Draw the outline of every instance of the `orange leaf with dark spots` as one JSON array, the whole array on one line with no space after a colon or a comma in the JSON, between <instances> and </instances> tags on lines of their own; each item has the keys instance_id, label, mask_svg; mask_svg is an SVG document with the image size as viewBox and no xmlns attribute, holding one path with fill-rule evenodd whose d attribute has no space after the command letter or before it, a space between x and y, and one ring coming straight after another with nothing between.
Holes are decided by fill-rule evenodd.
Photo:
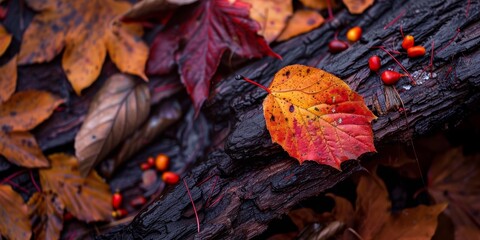
<instances>
[{"instance_id":1,"label":"orange leaf with dark spots","mask_svg":"<svg viewBox=\"0 0 480 240\"><path fill-rule=\"evenodd\" d=\"M17 79L17 57L15 56L7 63L2 66L0 66L0 102L4 102L8 100L15 91Z\"/></svg>"},{"instance_id":2,"label":"orange leaf with dark spots","mask_svg":"<svg viewBox=\"0 0 480 240\"><path fill-rule=\"evenodd\" d=\"M300 65L290 65L277 72L269 88L270 93L264 101L263 105L267 128L270 133L273 142L280 144L290 155L301 162L310 160L339 169L342 162L351 159L356 159L363 153L376 151L373 142L373 134L370 123L376 117L366 106L362 97L350 89L347 84L332 74L316 68Z\"/></svg>"},{"instance_id":3,"label":"orange leaf with dark spots","mask_svg":"<svg viewBox=\"0 0 480 240\"><path fill-rule=\"evenodd\" d=\"M108 50L111 59L121 71L139 76L145 80L148 80L144 73L145 64L148 56L148 48L141 38L143 31L141 24L123 23L116 20L131 8L131 4L125 1L103 0L74 1L69 0L26 0L28 6L38 12L24 34L19 55L19 64L37 63L49 61L64 50L62 61L63 68L76 93L80 94L83 89L91 85L99 75Z\"/></svg>"},{"instance_id":4,"label":"orange leaf with dark spots","mask_svg":"<svg viewBox=\"0 0 480 240\"><path fill-rule=\"evenodd\" d=\"M95 171L91 171L85 178L81 176L78 167L78 162L76 157L60 153L48 156L51 162L51 168L39 170L40 181L44 192L51 191L57 195L59 200L63 203L66 209L79 219L88 222L110 220L112 211L111 200L111 195L109 186Z\"/></svg>"},{"instance_id":5,"label":"orange leaf with dark spots","mask_svg":"<svg viewBox=\"0 0 480 240\"><path fill-rule=\"evenodd\" d=\"M279 36L276 40L279 41L284 41L296 36L310 31L318 27L324 23L324 19L318 12L310 10L297 10L292 17L288 22L286 27Z\"/></svg>"},{"instance_id":6,"label":"orange leaf with dark spots","mask_svg":"<svg viewBox=\"0 0 480 240\"><path fill-rule=\"evenodd\" d=\"M27 203L34 223L33 230L35 235L35 239L59 239L61 231L63 227L63 221L64 205L53 192L49 191L50 192L38 192L34 193Z\"/></svg>"},{"instance_id":7,"label":"orange leaf with dark spots","mask_svg":"<svg viewBox=\"0 0 480 240\"><path fill-rule=\"evenodd\" d=\"M374 0L343 0L343 2L347 7L350 13L355 14L360 14L362 13L369 7L374 3Z\"/></svg>"},{"instance_id":8,"label":"orange leaf with dark spots","mask_svg":"<svg viewBox=\"0 0 480 240\"><path fill-rule=\"evenodd\" d=\"M39 167L48 167L49 163L43 154L36 141L33 135L28 132L17 132L5 133L2 131L0 131L0 154L7 158L11 162L17 165L26 167L30 168Z\"/></svg>"},{"instance_id":9,"label":"orange leaf with dark spots","mask_svg":"<svg viewBox=\"0 0 480 240\"><path fill-rule=\"evenodd\" d=\"M0 235L4 236L8 239L16 239L29 240L31 237L31 225L28 214L28 210L27 205L23 203L23 200L21 196L13 190L11 186L7 185L0 185Z\"/></svg>"},{"instance_id":10,"label":"orange leaf with dark spots","mask_svg":"<svg viewBox=\"0 0 480 240\"><path fill-rule=\"evenodd\" d=\"M0 25L0 55L1 57L6 50L10 44L12 39L12 35L7 32L3 25Z\"/></svg>"}]
</instances>

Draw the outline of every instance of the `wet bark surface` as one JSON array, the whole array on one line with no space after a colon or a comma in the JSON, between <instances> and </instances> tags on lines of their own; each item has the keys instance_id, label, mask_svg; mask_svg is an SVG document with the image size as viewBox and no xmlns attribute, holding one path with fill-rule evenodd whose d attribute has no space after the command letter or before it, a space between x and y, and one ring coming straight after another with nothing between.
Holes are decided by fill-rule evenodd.
<instances>
[{"instance_id":1,"label":"wet bark surface","mask_svg":"<svg viewBox=\"0 0 480 240\"><path fill-rule=\"evenodd\" d=\"M302 165L290 158L278 145L272 144L266 128L261 104L266 93L250 84L233 79L236 74L244 75L264 85L268 85L277 71L286 65L301 64L318 67L339 76L364 97L367 104L379 117L373 124L376 146L381 147L382 143L406 140L436 130L453 126L471 112L477 109L480 98L480 44L480 4L468 1L453 1L417 0L413 1L378 1L362 15L354 16L343 10L337 13L334 20L311 32L275 46L274 50L283 57L283 61L266 58L248 64L216 85L203 111L206 115L213 130L212 143L217 149L209 152L206 158L197 162L179 185L170 189L138 214L130 224L117 227L97 239L224 239L247 239L257 236L266 229L270 221L281 216L302 200L318 195L354 173L363 170L358 161L343 162L341 172L329 167L308 162ZM417 45L423 45L428 53L426 57L409 60L405 54L394 54L412 76L416 84L406 77L395 86L400 96L395 95L393 87L385 87L376 74L369 72L367 61L374 53L382 58L383 69L392 68L400 69L391 57L376 47L383 46L387 49L400 49L401 40L400 25L405 34L413 35ZM342 53L332 55L327 52L327 45L338 29L341 36L348 26L361 25L365 32L361 40ZM199 233L193 208L187 193L187 186L195 204L199 220Z\"/></svg>"}]
</instances>

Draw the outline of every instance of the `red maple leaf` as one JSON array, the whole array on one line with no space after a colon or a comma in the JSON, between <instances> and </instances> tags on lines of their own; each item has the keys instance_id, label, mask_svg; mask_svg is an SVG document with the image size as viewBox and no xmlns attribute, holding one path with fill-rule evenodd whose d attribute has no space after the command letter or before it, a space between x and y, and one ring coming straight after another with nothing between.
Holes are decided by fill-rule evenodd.
<instances>
[{"instance_id":1,"label":"red maple leaf","mask_svg":"<svg viewBox=\"0 0 480 240\"><path fill-rule=\"evenodd\" d=\"M164 74L170 72L177 64L181 79L192 99L198 111L208 96L211 80L220 62L223 53L228 49L242 57L251 58L266 55L281 58L278 54L272 51L263 37L257 34L259 27L258 23L249 18L249 4L237 0L233 4L226 0L204 0L186 9L180 14L174 15L163 31L157 35L151 47L147 70L148 74Z\"/></svg>"}]
</instances>

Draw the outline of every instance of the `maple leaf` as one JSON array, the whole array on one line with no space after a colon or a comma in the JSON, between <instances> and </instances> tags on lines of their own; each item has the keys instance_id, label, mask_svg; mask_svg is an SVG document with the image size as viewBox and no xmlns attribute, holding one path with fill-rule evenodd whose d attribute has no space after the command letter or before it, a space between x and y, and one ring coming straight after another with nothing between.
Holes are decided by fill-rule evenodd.
<instances>
[{"instance_id":1,"label":"maple leaf","mask_svg":"<svg viewBox=\"0 0 480 240\"><path fill-rule=\"evenodd\" d=\"M30 211L30 213L33 217L34 226L33 230L36 239L59 239L61 231L63 227L63 219L64 205L53 192L35 192L32 196L27 203Z\"/></svg>"},{"instance_id":2,"label":"maple leaf","mask_svg":"<svg viewBox=\"0 0 480 240\"><path fill-rule=\"evenodd\" d=\"M324 23L324 19L318 12L309 10L297 10L290 19L287 24L287 25L280 35L276 40L279 41L284 41L296 36L310 31L318 27Z\"/></svg>"},{"instance_id":3,"label":"maple leaf","mask_svg":"<svg viewBox=\"0 0 480 240\"><path fill-rule=\"evenodd\" d=\"M341 162L351 159L356 159L363 153L376 151L373 142L373 135L370 122L376 118L366 106L361 96L350 89L347 84L332 74L316 68L300 65L292 65L283 68L277 72L269 88L269 93L263 102L264 116L266 120L266 125L274 142L279 144L293 157L300 161L310 160L340 169Z\"/></svg>"},{"instance_id":4,"label":"maple leaf","mask_svg":"<svg viewBox=\"0 0 480 240\"><path fill-rule=\"evenodd\" d=\"M433 235L437 226L437 217L447 206L447 204L438 204L431 206L419 206L402 210L399 214L393 214L389 211L391 205L385 185L375 174L370 176L362 176L357 186L357 198L355 206L355 210L349 201L339 196L331 195L335 202L335 207L333 211L334 218L344 222L349 227L353 229L357 232L358 236L352 236L351 231L345 231L343 235L344 239L358 239L359 237L366 240L373 239L383 240L398 239L408 239L429 240Z\"/></svg>"},{"instance_id":5,"label":"maple leaf","mask_svg":"<svg viewBox=\"0 0 480 240\"><path fill-rule=\"evenodd\" d=\"M12 39L12 35L7 32L4 26L0 24L0 55L1 57L6 50L10 44Z\"/></svg>"},{"instance_id":6,"label":"maple leaf","mask_svg":"<svg viewBox=\"0 0 480 240\"><path fill-rule=\"evenodd\" d=\"M251 58L267 55L279 58L281 57L272 51L263 37L257 34L259 28L257 23L249 18L249 4L239 1L232 3L228 0L203 0L180 14L174 15L165 29L157 35L151 47L149 60L147 64L147 73L152 74L164 74L170 72L177 63L181 79L194 103L195 109L198 111L209 94L210 82L220 62L223 53L228 49L242 57ZM179 42L185 42L180 48Z\"/></svg>"},{"instance_id":7,"label":"maple leaf","mask_svg":"<svg viewBox=\"0 0 480 240\"><path fill-rule=\"evenodd\" d=\"M480 168L480 154L468 156L463 155L461 148L455 148L445 153L434 161L428 173L428 192L434 198L436 202L446 202L450 204L445 212L451 219L455 227L455 239L462 239L469 240L477 239L480 234Z\"/></svg>"},{"instance_id":8,"label":"maple leaf","mask_svg":"<svg viewBox=\"0 0 480 240\"><path fill-rule=\"evenodd\" d=\"M79 96L83 89L91 85L99 75L107 52L112 60L121 71L139 76L145 80L147 79L144 73L144 69L148 54L148 48L141 38L143 31L140 24L129 24L116 21L121 15L130 9L131 4L122 1L106 0L73 1L68 0L26 0L27 4L34 10L38 12L24 34L19 55L19 64L39 63L51 60L65 48L62 59L62 66L75 91Z\"/></svg>"},{"instance_id":9,"label":"maple leaf","mask_svg":"<svg viewBox=\"0 0 480 240\"><path fill-rule=\"evenodd\" d=\"M38 146L34 137L27 131L32 129L45 120L51 115L55 108L64 101L47 92L32 90L15 93L8 101L0 105L0 154L4 156L11 162L21 166L30 167L46 167L49 163Z\"/></svg>"},{"instance_id":10,"label":"maple leaf","mask_svg":"<svg viewBox=\"0 0 480 240\"><path fill-rule=\"evenodd\" d=\"M93 171L85 178L81 176L78 167L78 162L76 158L66 154L59 153L48 156L51 162L51 168L39 170L40 181L44 192L51 192L55 193L57 198L63 203L66 209L79 219L87 222L109 220L111 217L112 208L111 203L111 196L109 187L97 173Z\"/></svg>"},{"instance_id":11,"label":"maple leaf","mask_svg":"<svg viewBox=\"0 0 480 240\"><path fill-rule=\"evenodd\" d=\"M17 58L15 55L9 62L4 65L0 67L0 102L4 102L8 100L14 92L16 87L17 77Z\"/></svg>"},{"instance_id":12,"label":"maple leaf","mask_svg":"<svg viewBox=\"0 0 480 240\"><path fill-rule=\"evenodd\" d=\"M280 34L285 27L288 19L292 14L293 10L292 4L291 0L245 0L243 1L251 4L250 17L259 23L261 27L258 32L259 34L264 36L264 37L267 42L271 42L275 40Z\"/></svg>"},{"instance_id":13,"label":"maple leaf","mask_svg":"<svg viewBox=\"0 0 480 240\"><path fill-rule=\"evenodd\" d=\"M0 185L0 234L10 239L23 239L27 240L31 238L31 226L28 214L28 210L27 205L23 203L22 197L17 193L8 185Z\"/></svg>"},{"instance_id":14,"label":"maple leaf","mask_svg":"<svg viewBox=\"0 0 480 240\"><path fill-rule=\"evenodd\" d=\"M75 138L75 145L76 155L79 160L79 170L84 177L112 150L124 139L136 130L144 121L148 117L150 109L150 93L146 83L138 81L128 76L121 74L117 74L110 77L95 96L91 103L89 110L80 130Z\"/></svg>"}]
</instances>

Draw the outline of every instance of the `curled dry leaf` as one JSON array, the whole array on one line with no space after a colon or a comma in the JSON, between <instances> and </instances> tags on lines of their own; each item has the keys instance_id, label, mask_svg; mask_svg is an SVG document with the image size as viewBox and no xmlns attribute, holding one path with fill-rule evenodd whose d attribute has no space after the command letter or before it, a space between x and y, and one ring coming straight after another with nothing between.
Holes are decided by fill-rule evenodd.
<instances>
[{"instance_id":1,"label":"curled dry leaf","mask_svg":"<svg viewBox=\"0 0 480 240\"><path fill-rule=\"evenodd\" d=\"M99 175L94 171L90 172L87 177L82 177L78 169L78 160L73 156L60 153L48 156L51 162L51 168L39 170L40 181L44 192L53 192L56 196L64 205L66 209L79 219L88 222L110 220L112 211L111 200L111 195L109 187Z\"/></svg>"},{"instance_id":2,"label":"curled dry leaf","mask_svg":"<svg viewBox=\"0 0 480 240\"><path fill-rule=\"evenodd\" d=\"M310 160L340 169L341 162L351 159L357 159L362 153L375 151L373 140L373 134L370 123L375 117L371 111L367 108L362 97L350 89L348 85L334 75L316 68L300 65L290 65L277 72L269 88L270 93L263 101L264 117L273 142L279 143L290 155L301 162Z\"/></svg>"},{"instance_id":3,"label":"curled dry leaf","mask_svg":"<svg viewBox=\"0 0 480 240\"><path fill-rule=\"evenodd\" d=\"M181 14L174 15L162 32L158 33L152 45L146 71L150 74L165 74L174 69L174 65L178 64L178 69L181 76L181 80L194 103L195 109L198 111L208 96L210 88L210 82L220 62L223 53L228 49L239 56L248 58L259 57L266 55L281 58L272 51L263 37L258 34L258 24L249 18L249 4L240 1L236 1L232 3L228 0L203 0ZM181 47L178 42L185 42Z\"/></svg>"},{"instance_id":4,"label":"curled dry leaf","mask_svg":"<svg viewBox=\"0 0 480 240\"><path fill-rule=\"evenodd\" d=\"M26 0L28 6L38 12L24 34L19 55L19 64L26 64L50 61L65 48L62 59L62 65L67 77L76 93L80 94L83 89L91 85L99 75L107 52L107 50L112 60L121 71L139 76L146 80L144 69L148 54L148 48L141 38L143 31L141 24L133 24L121 23L116 20L124 13L130 9L131 5L127 2L122 1L106 0L73 1L67 0L47 0L43 1L33 0Z\"/></svg>"},{"instance_id":5,"label":"curled dry leaf","mask_svg":"<svg viewBox=\"0 0 480 240\"><path fill-rule=\"evenodd\" d=\"M286 27L279 36L276 40L279 41L284 41L296 36L310 31L318 27L324 23L324 19L318 12L310 10L297 10L293 15L288 22Z\"/></svg>"},{"instance_id":6,"label":"curled dry leaf","mask_svg":"<svg viewBox=\"0 0 480 240\"><path fill-rule=\"evenodd\" d=\"M32 217L34 226L33 231L36 239L59 239L61 231L63 227L63 219L64 205L53 192L47 192L45 193L37 192L32 195L27 204L29 208L31 217Z\"/></svg>"},{"instance_id":7,"label":"curled dry leaf","mask_svg":"<svg viewBox=\"0 0 480 240\"><path fill-rule=\"evenodd\" d=\"M11 186L7 185L0 185L0 234L10 239L22 239L29 240L31 237L31 224L29 218L27 205L23 203L23 200L21 196L13 190Z\"/></svg>"},{"instance_id":8,"label":"curled dry leaf","mask_svg":"<svg viewBox=\"0 0 480 240\"><path fill-rule=\"evenodd\" d=\"M449 205L445 212L451 219L455 227L455 238L469 240L478 239L480 232L480 154L468 156L463 155L461 147L449 151L443 154L434 161L428 173L428 193L439 203L448 203Z\"/></svg>"},{"instance_id":9,"label":"curled dry leaf","mask_svg":"<svg viewBox=\"0 0 480 240\"><path fill-rule=\"evenodd\" d=\"M99 91L92 101L88 112L84 122L75 139L75 145L76 155L79 160L79 170L84 177L102 160L106 157L108 153L121 143L120 142L132 133L144 122L148 115L150 110L150 93L146 84L123 74L117 74L110 77Z\"/></svg>"},{"instance_id":10,"label":"curled dry leaf","mask_svg":"<svg viewBox=\"0 0 480 240\"><path fill-rule=\"evenodd\" d=\"M355 14L360 14L362 13L369 7L374 3L374 0L343 0L343 2L347 7L350 13Z\"/></svg>"},{"instance_id":11,"label":"curled dry leaf","mask_svg":"<svg viewBox=\"0 0 480 240\"><path fill-rule=\"evenodd\" d=\"M7 158L11 162L17 165L30 168L43 167L48 167L49 163L43 154L36 141L33 135L28 132L15 132L5 133L2 131L0 131L0 154Z\"/></svg>"},{"instance_id":12,"label":"curled dry leaf","mask_svg":"<svg viewBox=\"0 0 480 240\"><path fill-rule=\"evenodd\" d=\"M27 131L32 129L45 120L52 114L55 108L63 102L63 100L45 91L27 90L15 94L6 102L0 106L0 126L4 132L17 131Z\"/></svg>"},{"instance_id":13,"label":"curled dry leaf","mask_svg":"<svg viewBox=\"0 0 480 240\"><path fill-rule=\"evenodd\" d=\"M4 26L0 24L0 55L1 57L6 50L10 44L12 39L12 35L9 34L6 30Z\"/></svg>"},{"instance_id":14,"label":"curled dry leaf","mask_svg":"<svg viewBox=\"0 0 480 240\"><path fill-rule=\"evenodd\" d=\"M12 95L15 91L17 79L17 58L15 55L9 62L4 65L0 67L0 102L4 102L8 100Z\"/></svg>"},{"instance_id":15,"label":"curled dry leaf","mask_svg":"<svg viewBox=\"0 0 480 240\"><path fill-rule=\"evenodd\" d=\"M135 4L129 11L125 13L123 19L127 20L144 19L154 16L160 12L166 11L170 11L179 7L180 6L190 4L195 2L199 0L144 0Z\"/></svg>"},{"instance_id":16,"label":"curled dry leaf","mask_svg":"<svg viewBox=\"0 0 480 240\"><path fill-rule=\"evenodd\" d=\"M156 110L143 125L141 128L136 131L128 138L123 143L119 151L114 158L104 161L101 165L102 173L110 177L118 166L119 166L129 158L133 156L137 152L143 148L162 133L166 129L179 120L182 114L181 107L177 101L169 101L160 105Z\"/></svg>"},{"instance_id":17,"label":"curled dry leaf","mask_svg":"<svg viewBox=\"0 0 480 240\"><path fill-rule=\"evenodd\" d=\"M259 34L264 36L264 37L267 42L271 42L275 40L279 35L285 27L288 19L292 14L293 11L292 2L291 0L245 0L243 1L251 4L250 17L259 23L261 27L258 32Z\"/></svg>"}]
</instances>

